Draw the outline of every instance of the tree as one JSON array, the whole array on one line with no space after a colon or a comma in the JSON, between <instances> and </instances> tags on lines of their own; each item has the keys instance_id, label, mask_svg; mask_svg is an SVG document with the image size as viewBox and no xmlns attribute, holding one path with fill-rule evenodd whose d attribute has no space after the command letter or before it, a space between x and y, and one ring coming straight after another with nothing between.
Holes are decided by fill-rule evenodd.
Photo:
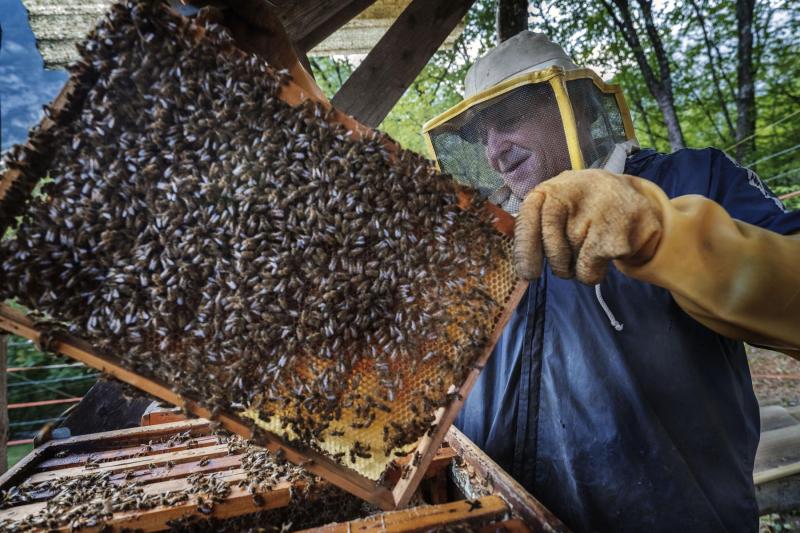
<instances>
[{"instance_id":1,"label":"tree","mask_svg":"<svg viewBox=\"0 0 800 533\"><path fill-rule=\"evenodd\" d=\"M496 31L498 44L502 42L524 30L528 29L528 0L499 0L497 4L496 17Z\"/></svg>"},{"instance_id":2,"label":"tree","mask_svg":"<svg viewBox=\"0 0 800 533\"><path fill-rule=\"evenodd\" d=\"M647 87L655 99L663 115L671 148L675 150L685 147L685 140L675 105L670 62L661 37L654 22L651 0L636 0L640 13L632 11L629 0L600 0L615 26L629 47L638 65ZM644 29L658 68L654 70L648 60L646 49L640 37L641 25Z\"/></svg>"},{"instance_id":3,"label":"tree","mask_svg":"<svg viewBox=\"0 0 800 533\"><path fill-rule=\"evenodd\" d=\"M737 0L736 5L737 35L737 83L736 106L737 110L736 139L738 145L736 149L736 158L740 161L744 161L750 153L755 152L755 140L753 136L756 120L755 91L755 68L753 58L753 20L755 5L755 0Z\"/></svg>"}]
</instances>

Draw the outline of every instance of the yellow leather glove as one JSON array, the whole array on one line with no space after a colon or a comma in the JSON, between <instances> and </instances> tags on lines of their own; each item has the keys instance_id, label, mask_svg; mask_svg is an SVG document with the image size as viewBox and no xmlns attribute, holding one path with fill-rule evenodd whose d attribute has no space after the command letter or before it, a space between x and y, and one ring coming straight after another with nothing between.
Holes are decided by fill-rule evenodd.
<instances>
[{"instance_id":1,"label":"yellow leather glove","mask_svg":"<svg viewBox=\"0 0 800 533\"><path fill-rule=\"evenodd\" d=\"M598 284L605 275L610 261L623 258L637 265L649 260L661 235L660 214L656 204L640 191L642 179L599 170L567 171L537 186L524 200L516 220L514 260L518 275L525 280L540 276L543 256L547 258L554 273L563 278L575 277L585 284Z\"/></svg>"},{"instance_id":2,"label":"yellow leather glove","mask_svg":"<svg viewBox=\"0 0 800 533\"><path fill-rule=\"evenodd\" d=\"M515 262L519 274L529 279L540 274L542 253L547 256L556 274L566 278L572 275L587 283L596 283L606 271L608 261L613 260L617 268L628 276L669 289L678 304L695 319L722 335L779 350L800 359L800 235L785 236L731 218L720 205L702 196L688 195L670 200L658 186L646 180L630 176L618 176L602 170L568 171L540 185L526 197L517 220L515 232ZM621 189L615 193L608 191L612 187Z\"/></svg>"}]
</instances>

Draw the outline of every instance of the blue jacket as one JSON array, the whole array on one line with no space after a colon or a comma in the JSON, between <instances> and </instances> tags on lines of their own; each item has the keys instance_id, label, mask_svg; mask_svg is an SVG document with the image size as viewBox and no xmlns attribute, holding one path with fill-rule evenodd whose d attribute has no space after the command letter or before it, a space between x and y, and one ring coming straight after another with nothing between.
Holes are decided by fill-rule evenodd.
<instances>
[{"instance_id":1,"label":"blue jacket","mask_svg":"<svg viewBox=\"0 0 800 533\"><path fill-rule=\"evenodd\" d=\"M743 345L707 329L679 308L667 290L624 276L613 267L598 289L554 276L549 269L531 285L511 319L455 424L572 529L580 531L756 531L759 519L751 474L760 432L759 414ZM753 172L738 166L719 150L682 150L666 156L647 149L628 157L625 173L654 181L671 197L697 193L720 203L734 218L784 234L800 232L800 212L788 213ZM623 324L621 332L611 326L616 320Z\"/></svg>"}]
</instances>

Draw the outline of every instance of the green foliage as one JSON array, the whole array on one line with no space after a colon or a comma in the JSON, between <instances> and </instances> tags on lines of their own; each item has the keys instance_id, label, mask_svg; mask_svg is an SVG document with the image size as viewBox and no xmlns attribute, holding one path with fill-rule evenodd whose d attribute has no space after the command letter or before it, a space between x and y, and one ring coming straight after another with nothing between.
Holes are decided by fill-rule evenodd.
<instances>
[{"instance_id":1,"label":"green foliage","mask_svg":"<svg viewBox=\"0 0 800 533\"><path fill-rule=\"evenodd\" d=\"M12 446L8 448L8 467L10 468L16 464L22 458L33 450L32 444L22 444L18 445Z\"/></svg>"}]
</instances>

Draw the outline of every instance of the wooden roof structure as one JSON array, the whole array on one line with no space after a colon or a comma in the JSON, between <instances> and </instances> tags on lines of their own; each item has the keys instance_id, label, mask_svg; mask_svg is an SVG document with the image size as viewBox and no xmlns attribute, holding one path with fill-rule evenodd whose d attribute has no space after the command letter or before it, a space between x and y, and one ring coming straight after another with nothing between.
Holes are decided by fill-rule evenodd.
<instances>
[{"instance_id":1,"label":"wooden roof structure","mask_svg":"<svg viewBox=\"0 0 800 533\"><path fill-rule=\"evenodd\" d=\"M220 2L245 11L249 4L264 3L272 7L283 26L298 55L308 68L307 55L366 54L365 58L332 101L337 108L351 115L364 124L373 127L380 123L436 51L442 46L453 42L463 28L460 23L474 0L257 0L229 0ZM114 0L22 0L29 13L31 25L47 68L64 67L76 58L75 43L81 39Z\"/></svg>"}]
</instances>

